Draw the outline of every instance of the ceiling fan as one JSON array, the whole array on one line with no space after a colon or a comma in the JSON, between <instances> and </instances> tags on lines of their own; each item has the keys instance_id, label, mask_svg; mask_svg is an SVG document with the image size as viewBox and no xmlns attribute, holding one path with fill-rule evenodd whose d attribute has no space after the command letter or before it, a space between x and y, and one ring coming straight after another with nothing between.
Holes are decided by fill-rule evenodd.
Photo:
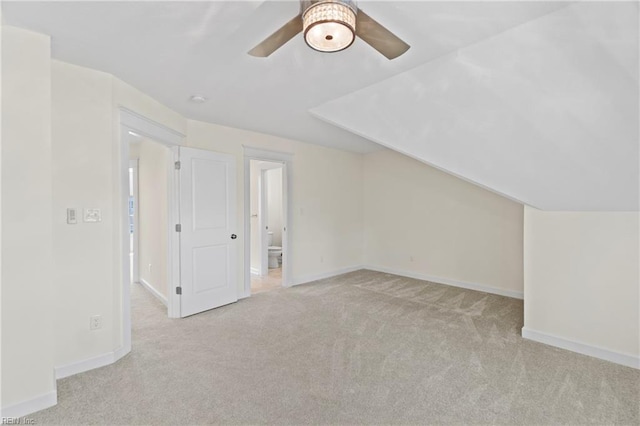
<instances>
[{"instance_id":1,"label":"ceiling fan","mask_svg":"<svg viewBox=\"0 0 640 426\"><path fill-rule=\"evenodd\" d=\"M267 57L278 49L299 33L303 32L306 43L313 49L323 52L335 52L343 50L349 47L357 36L390 60L400 56L408 50L410 46L357 7L355 0L301 0L301 13L295 17L248 52L251 56L262 57Z\"/></svg>"}]
</instances>

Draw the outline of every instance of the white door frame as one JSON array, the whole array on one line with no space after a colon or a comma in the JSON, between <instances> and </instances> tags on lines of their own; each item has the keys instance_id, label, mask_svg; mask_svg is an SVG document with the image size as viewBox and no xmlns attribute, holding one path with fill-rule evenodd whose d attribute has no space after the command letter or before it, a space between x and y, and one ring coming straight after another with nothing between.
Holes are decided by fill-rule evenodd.
<instances>
[{"instance_id":1,"label":"white door frame","mask_svg":"<svg viewBox=\"0 0 640 426\"><path fill-rule=\"evenodd\" d=\"M131 351L131 316L129 246L129 218L128 214L130 143L136 135L144 136L169 147L175 147L184 145L185 135L123 107L119 107L120 130L119 151L119 179L116 179L116 193L120 195L114 199L114 212L120 212L119 229L117 240L120 247L121 255L118 263L121 273L121 305L123 345L116 353L116 360ZM168 245L167 262L169 289L175 288L174 271L178 269L179 263L175 263L174 249L178 249L175 243L176 233L174 229L177 200L173 191L169 191L168 198ZM180 301L174 291L168 291L168 317L173 318L179 317ZM171 157L167 166L172 172L168 173L168 188L175 188L174 181L175 175L174 162Z\"/></svg>"},{"instance_id":2,"label":"white door frame","mask_svg":"<svg viewBox=\"0 0 640 426\"><path fill-rule=\"evenodd\" d=\"M283 253L282 276L282 287L291 287L291 268L292 262L291 237L292 223L291 225L292 211L293 154L262 149L244 145L244 211L243 215L244 221L244 294L242 297L251 297L251 267L250 220L251 216L250 205L250 161L253 160L275 162L283 164L283 171L282 175L283 185L283 223L282 246Z\"/></svg>"},{"instance_id":3,"label":"white door frame","mask_svg":"<svg viewBox=\"0 0 640 426\"><path fill-rule=\"evenodd\" d=\"M138 175L138 159L130 160L129 167L132 171L130 178L132 182L133 196L134 205L133 210L133 254L132 258L133 260L132 282L139 282L139 207L139 203L138 196L139 198Z\"/></svg>"},{"instance_id":4,"label":"white door frame","mask_svg":"<svg viewBox=\"0 0 640 426\"><path fill-rule=\"evenodd\" d=\"M259 275L263 277L268 275L268 248L265 254L265 249L268 245L268 219L267 196L267 190L266 171L269 169L260 168L260 174L258 180L258 222L259 232L257 233L258 237L259 257Z\"/></svg>"}]
</instances>

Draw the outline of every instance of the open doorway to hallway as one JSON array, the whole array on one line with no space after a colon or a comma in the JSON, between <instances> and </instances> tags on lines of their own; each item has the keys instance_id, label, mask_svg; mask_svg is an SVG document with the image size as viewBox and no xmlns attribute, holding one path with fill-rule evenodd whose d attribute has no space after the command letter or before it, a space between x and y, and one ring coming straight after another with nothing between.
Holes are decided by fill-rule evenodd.
<instances>
[{"instance_id":1,"label":"open doorway to hallway","mask_svg":"<svg viewBox=\"0 0 640 426\"><path fill-rule=\"evenodd\" d=\"M284 163L278 162L250 160L250 219L251 293L254 294L282 287L282 265L285 254L283 248L284 210L285 212L283 179Z\"/></svg>"},{"instance_id":2,"label":"open doorway to hallway","mask_svg":"<svg viewBox=\"0 0 640 426\"><path fill-rule=\"evenodd\" d=\"M172 154L169 148L149 138L137 137L130 142L129 185L129 222L130 244L130 276L132 292L142 289L152 294L158 301L167 307L169 286L168 267L169 257L168 244L168 173L170 173L168 166Z\"/></svg>"}]
</instances>

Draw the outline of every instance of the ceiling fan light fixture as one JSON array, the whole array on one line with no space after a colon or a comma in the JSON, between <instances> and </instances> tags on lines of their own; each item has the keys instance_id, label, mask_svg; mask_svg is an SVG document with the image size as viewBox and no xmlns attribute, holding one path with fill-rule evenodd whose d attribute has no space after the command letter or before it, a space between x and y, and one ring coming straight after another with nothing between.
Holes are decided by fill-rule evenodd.
<instances>
[{"instance_id":1,"label":"ceiling fan light fixture","mask_svg":"<svg viewBox=\"0 0 640 426\"><path fill-rule=\"evenodd\" d=\"M349 47L355 39L356 23L356 11L358 10L351 6L355 2L340 0L326 0L313 3L304 10L303 15L303 29L305 42L312 48L318 51L325 52L335 52L343 50Z\"/></svg>"}]
</instances>

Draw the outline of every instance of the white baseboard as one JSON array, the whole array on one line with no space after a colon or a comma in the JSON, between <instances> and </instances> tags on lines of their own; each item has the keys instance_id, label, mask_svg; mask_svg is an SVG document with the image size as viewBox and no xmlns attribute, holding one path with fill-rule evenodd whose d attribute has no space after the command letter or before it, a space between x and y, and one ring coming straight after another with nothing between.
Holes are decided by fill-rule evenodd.
<instances>
[{"instance_id":1,"label":"white baseboard","mask_svg":"<svg viewBox=\"0 0 640 426\"><path fill-rule=\"evenodd\" d=\"M100 355L80 361L60 366L55 368L55 375L56 379L61 379L80 373L105 366L115 362L114 352L109 352L109 353Z\"/></svg>"},{"instance_id":2,"label":"white baseboard","mask_svg":"<svg viewBox=\"0 0 640 426\"><path fill-rule=\"evenodd\" d=\"M116 362L122 358L126 355L131 352L131 346L130 344L127 346L123 346L117 349L113 352L113 358L114 358L113 362Z\"/></svg>"},{"instance_id":3,"label":"white baseboard","mask_svg":"<svg viewBox=\"0 0 640 426\"><path fill-rule=\"evenodd\" d=\"M359 265L331 271L317 274L311 274L299 277L298 277L292 279L291 286L299 285L323 279L329 278L351 272L353 272L364 268L362 267L364 266Z\"/></svg>"},{"instance_id":4,"label":"white baseboard","mask_svg":"<svg viewBox=\"0 0 640 426\"><path fill-rule=\"evenodd\" d=\"M140 277L139 283L148 291L153 295L166 306L168 306L168 302L167 298L158 291L149 283L145 280L141 278Z\"/></svg>"},{"instance_id":5,"label":"white baseboard","mask_svg":"<svg viewBox=\"0 0 640 426\"><path fill-rule=\"evenodd\" d=\"M54 368L54 388L56 380L60 379L101 367L114 363L130 352L131 348L123 346L115 351L100 355L76 362ZM7 418L22 417L53 406L57 404L57 390L54 390L26 401L0 408L0 418Z\"/></svg>"},{"instance_id":6,"label":"white baseboard","mask_svg":"<svg viewBox=\"0 0 640 426\"><path fill-rule=\"evenodd\" d=\"M633 368L640 369L640 357L613 351L599 347L574 341L550 334L522 327L522 337L534 341L585 355Z\"/></svg>"},{"instance_id":7,"label":"white baseboard","mask_svg":"<svg viewBox=\"0 0 640 426\"><path fill-rule=\"evenodd\" d=\"M53 406L57 404L57 392L55 389L51 391L28 400L17 403L0 409L0 419L6 419L10 418L12 419L22 417ZM10 424L3 421L2 424ZM19 424L18 422L13 424Z\"/></svg>"},{"instance_id":8,"label":"white baseboard","mask_svg":"<svg viewBox=\"0 0 640 426\"><path fill-rule=\"evenodd\" d=\"M250 273L253 275L258 275L258 276L260 275L260 271L256 268L251 267L250 269Z\"/></svg>"},{"instance_id":9,"label":"white baseboard","mask_svg":"<svg viewBox=\"0 0 640 426\"><path fill-rule=\"evenodd\" d=\"M391 268L373 266L371 265L364 265L363 269L380 272L411 278L457 287L484 292L523 300L524 296L523 292L502 289L489 286L482 284L466 282L440 277L430 275L416 272L399 270Z\"/></svg>"},{"instance_id":10,"label":"white baseboard","mask_svg":"<svg viewBox=\"0 0 640 426\"><path fill-rule=\"evenodd\" d=\"M130 352L131 349L123 346L117 350L83 360L60 366L55 368L55 378L60 379L91 370L112 364L114 363Z\"/></svg>"}]
</instances>

